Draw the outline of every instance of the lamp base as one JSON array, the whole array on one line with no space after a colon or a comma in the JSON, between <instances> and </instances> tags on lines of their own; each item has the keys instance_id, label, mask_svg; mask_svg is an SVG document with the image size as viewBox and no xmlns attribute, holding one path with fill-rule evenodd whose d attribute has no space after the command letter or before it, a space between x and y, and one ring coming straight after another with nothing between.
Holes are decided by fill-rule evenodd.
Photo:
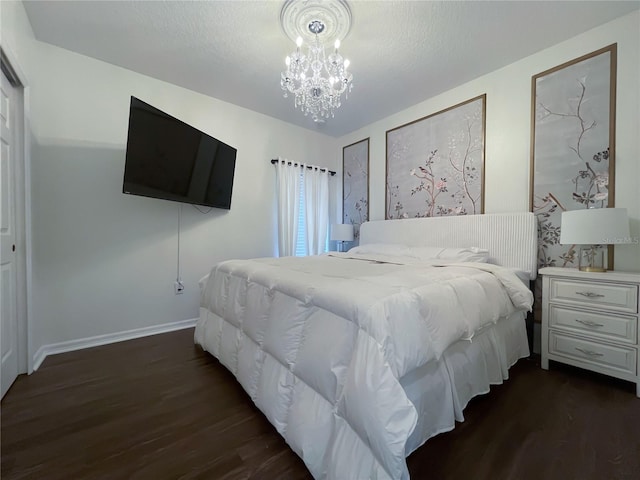
<instances>
[{"instance_id":1,"label":"lamp base","mask_svg":"<svg viewBox=\"0 0 640 480\"><path fill-rule=\"evenodd\" d=\"M596 272L600 273L608 271L607 270L607 269L599 267L590 267L587 266L583 267L579 267L580 272L581 271L588 272Z\"/></svg>"},{"instance_id":2,"label":"lamp base","mask_svg":"<svg viewBox=\"0 0 640 480\"><path fill-rule=\"evenodd\" d=\"M604 263L604 248L600 245L587 245L579 247L579 270L587 272L606 272L607 270Z\"/></svg>"}]
</instances>

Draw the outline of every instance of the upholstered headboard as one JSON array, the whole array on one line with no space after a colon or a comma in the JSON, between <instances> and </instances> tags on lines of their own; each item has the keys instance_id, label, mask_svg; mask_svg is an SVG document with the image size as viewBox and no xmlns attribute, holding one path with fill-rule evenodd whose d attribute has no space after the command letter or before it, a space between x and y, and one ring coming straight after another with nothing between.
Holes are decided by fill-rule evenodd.
<instances>
[{"instance_id":1,"label":"upholstered headboard","mask_svg":"<svg viewBox=\"0 0 640 480\"><path fill-rule=\"evenodd\" d=\"M415 246L454 247L476 247L488 249L493 263L527 272L532 280L536 278L537 270L537 222L533 213L529 212L514 213L469 215L388 220L367 222L361 225L360 234L360 244L375 243L394 243Z\"/></svg>"}]
</instances>

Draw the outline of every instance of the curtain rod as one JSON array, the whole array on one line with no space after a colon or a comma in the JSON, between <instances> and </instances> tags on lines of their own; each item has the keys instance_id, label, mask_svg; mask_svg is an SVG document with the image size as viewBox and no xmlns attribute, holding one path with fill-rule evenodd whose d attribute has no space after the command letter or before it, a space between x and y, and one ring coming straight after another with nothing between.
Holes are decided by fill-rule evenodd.
<instances>
[{"instance_id":1,"label":"curtain rod","mask_svg":"<svg viewBox=\"0 0 640 480\"><path fill-rule=\"evenodd\" d=\"M325 168L320 168L321 171L328 171L330 174L332 176L336 175L336 172ZM274 164L278 163L279 160L277 159L271 159L271 163ZM290 161L286 164L290 165L294 164L295 165L298 163L293 163ZM308 165L307 167L308 169L312 169L315 167L313 166Z\"/></svg>"}]
</instances>

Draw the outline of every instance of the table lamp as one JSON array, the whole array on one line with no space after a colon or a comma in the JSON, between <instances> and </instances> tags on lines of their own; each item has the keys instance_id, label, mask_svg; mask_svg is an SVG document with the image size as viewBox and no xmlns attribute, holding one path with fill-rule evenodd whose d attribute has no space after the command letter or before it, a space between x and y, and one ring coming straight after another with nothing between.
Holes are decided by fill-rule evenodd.
<instances>
[{"instance_id":1,"label":"table lamp","mask_svg":"<svg viewBox=\"0 0 640 480\"><path fill-rule=\"evenodd\" d=\"M604 245L631 243L628 217L626 208L593 208L589 209L581 209L563 212L561 218L561 227L560 244L579 245L578 261L580 270L590 272L603 272L607 270L604 265Z\"/></svg>"},{"instance_id":2,"label":"table lamp","mask_svg":"<svg viewBox=\"0 0 640 480\"><path fill-rule=\"evenodd\" d=\"M342 252L344 242L348 242L353 241L354 237L354 229L352 224L333 224L331 230L330 240L338 242L338 251Z\"/></svg>"}]
</instances>

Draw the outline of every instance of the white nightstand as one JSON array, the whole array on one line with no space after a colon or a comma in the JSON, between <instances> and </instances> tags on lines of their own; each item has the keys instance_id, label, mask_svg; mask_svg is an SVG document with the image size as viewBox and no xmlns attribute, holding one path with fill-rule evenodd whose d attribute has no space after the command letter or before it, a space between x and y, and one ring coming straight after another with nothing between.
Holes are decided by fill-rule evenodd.
<instances>
[{"instance_id":1,"label":"white nightstand","mask_svg":"<svg viewBox=\"0 0 640 480\"><path fill-rule=\"evenodd\" d=\"M640 365L638 323L638 302L640 283L640 273L621 272L613 271L602 273L583 272L576 269L547 267L540 269L538 273L543 276L542 308L541 363L543 369L549 369L549 359L594 371L636 383L636 394L640 399Z\"/></svg>"}]
</instances>

